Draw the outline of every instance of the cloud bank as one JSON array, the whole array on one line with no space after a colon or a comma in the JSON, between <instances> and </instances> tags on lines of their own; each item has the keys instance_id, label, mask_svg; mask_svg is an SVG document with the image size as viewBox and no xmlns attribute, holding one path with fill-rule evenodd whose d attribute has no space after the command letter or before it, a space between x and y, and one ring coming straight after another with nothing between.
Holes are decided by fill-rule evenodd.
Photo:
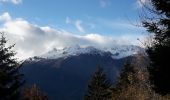
<instances>
[{"instance_id":1,"label":"cloud bank","mask_svg":"<svg viewBox=\"0 0 170 100\"><path fill-rule=\"evenodd\" d=\"M0 2L5 3L11 3L17 5L23 2L21 1L23 0L0 0Z\"/></svg>"},{"instance_id":2,"label":"cloud bank","mask_svg":"<svg viewBox=\"0 0 170 100\"><path fill-rule=\"evenodd\" d=\"M101 35L96 33L91 33L83 35L77 35L69 32L63 29L55 29L48 26L41 26L33 24L27 21L22 18L12 18L8 12L6 12L1 15L0 16L0 24L1 22L0 28L0 32L5 32L6 34L7 39L9 40L9 44L13 44L14 43L16 44L15 49L17 52L17 57L21 58L19 59L24 59L30 57L38 55L41 55L46 52L54 48L62 48L68 46L78 45L83 46L89 46L106 47L110 47L114 45L121 44L137 44L136 40L135 42L131 40L138 37L133 36L129 36L127 35L115 37ZM77 22L78 25L76 26L80 28L80 31L83 31L80 26L81 24L81 22Z\"/></svg>"}]
</instances>

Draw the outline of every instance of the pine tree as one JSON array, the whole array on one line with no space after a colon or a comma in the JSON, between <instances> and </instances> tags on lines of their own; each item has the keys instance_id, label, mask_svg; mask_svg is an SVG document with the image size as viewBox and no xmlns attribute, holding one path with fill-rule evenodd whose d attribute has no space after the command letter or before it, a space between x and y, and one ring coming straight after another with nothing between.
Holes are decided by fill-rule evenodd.
<instances>
[{"instance_id":1,"label":"pine tree","mask_svg":"<svg viewBox=\"0 0 170 100\"><path fill-rule=\"evenodd\" d=\"M170 53L170 0L150 0L150 6L146 7L149 12L149 16L148 14L145 19L142 22L143 26L146 28L149 33L154 35L154 41L152 41L152 45L147 47L147 52L149 56L151 62L149 67L148 68L149 70L151 83L154 85L154 90L159 93L164 94L170 93L170 59L169 61Z\"/></svg>"},{"instance_id":2,"label":"pine tree","mask_svg":"<svg viewBox=\"0 0 170 100\"><path fill-rule=\"evenodd\" d=\"M106 75L103 71L103 69L99 66L98 66L96 71L93 76L88 86L88 90L85 96L85 100L109 100L111 98L112 94L112 93L111 89L112 85L107 79Z\"/></svg>"},{"instance_id":3,"label":"pine tree","mask_svg":"<svg viewBox=\"0 0 170 100\"><path fill-rule=\"evenodd\" d=\"M127 88L129 84L132 84L136 82L135 80L136 80L135 70L133 64L132 66L129 62L125 62L125 63L121 72L120 71L120 75L117 82L116 86L116 90L121 90L123 88Z\"/></svg>"},{"instance_id":4,"label":"pine tree","mask_svg":"<svg viewBox=\"0 0 170 100\"><path fill-rule=\"evenodd\" d=\"M145 62L145 58L139 54L135 56L134 57L130 62L128 61L126 61L123 67L121 73L120 71L120 76L118 78L117 83L114 89L113 94L113 100L154 100L156 99L152 99L152 94L150 90L150 84L148 84L148 76L146 68Z\"/></svg>"},{"instance_id":5,"label":"pine tree","mask_svg":"<svg viewBox=\"0 0 170 100\"><path fill-rule=\"evenodd\" d=\"M48 98L46 94L41 91L40 90L35 84L30 88L25 88L23 95L23 99L21 100L48 100Z\"/></svg>"},{"instance_id":6,"label":"pine tree","mask_svg":"<svg viewBox=\"0 0 170 100\"><path fill-rule=\"evenodd\" d=\"M22 78L22 75L18 73L18 70L20 67L19 63L18 63L14 57L15 53L11 50L14 46L15 45L12 45L8 47L6 47L6 42L7 42L5 38L3 33L1 33L0 44L0 100L18 100L19 96L19 88L22 84L24 82L21 82Z\"/></svg>"}]
</instances>

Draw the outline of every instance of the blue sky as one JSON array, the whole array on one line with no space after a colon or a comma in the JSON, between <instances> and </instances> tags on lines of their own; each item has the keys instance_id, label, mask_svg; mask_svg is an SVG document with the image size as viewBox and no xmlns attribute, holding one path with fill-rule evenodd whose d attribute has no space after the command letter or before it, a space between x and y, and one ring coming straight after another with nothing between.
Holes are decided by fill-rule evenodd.
<instances>
[{"instance_id":1,"label":"blue sky","mask_svg":"<svg viewBox=\"0 0 170 100\"><path fill-rule=\"evenodd\" d=\"M1 13L6 12L10 13L12 17L18 18L16 17L21 17L27 20L32 23L35 23L42 26L48 25L52 27L62 28L75 33L81 33L71 24L67 24L65 19L74 20L72 21L81 20L82 26L87 33L90 32L94 33L107 34L124 34L124 32L134 33L138 33L134 30L132 28L124 27L122 28L126 28L126 30L120 29L118 25L118 27L110 25L108 24L114 24L121 23L128 24L135 23L139 18L139 14L138 16L139 10L137 7L136 0L42 0L23 0L20 4L16 5L15 5L11 3L1 3L1 7L0 11Z\"/></svg>"},{"instance_id":2,"label":"blue sky","mask_svg":"<svg viewBox=\"0 0 170 100\"><path fill-rule=\"evenodd\" d=\"M110 38L113 40L119 40L119 42L124 41L129 41L126 43L137 44L137 38L143 38L144 34L143 35L144 29L133 25L141 21L139 19L140 8L141 10L141 5L138 0L0 0L0 30L6 32L8 37L13 39L14 37L13 35L21 37L15 41L11 41L19 44L16 46L17 50L23 53L27 51L31 52L29 56L35 55L36 52L39 52L33 47L31 51L22 46L23 44L17 42L23 41L30 46L32 42L28 40L36 39L34 41L38 40L43 33L47 35L42 36L42 38L49 42L50 38L44 38L52 34L57 34L62 33L59 35L67 34L68 36L63 35L64 39L69 36L68 40L74 44L78 44L80 43L75 43L75 38L81 39L77 41L81 43L83 38L94 39L92 41L102 46L108 44L106 43L101 45L102 41L106 38ZM44 46L44 48L51 48L56 46L59 47L66 46L70 46L70 44L63 41L50 41L51 47ZM32 35L30 34L34 35L34 38L28 38ZM144 3L147 1L143 0L141 1ZM56 45L60 43L65 45ZM83 44L87 44L84 41ZM40 45L40 43L39 43L35 45ZM69 37L74 37L73 39ZM14 27L10 27L13 25ZM50 49L44 50L46 51Z\"/></svg>"}]
</instances>

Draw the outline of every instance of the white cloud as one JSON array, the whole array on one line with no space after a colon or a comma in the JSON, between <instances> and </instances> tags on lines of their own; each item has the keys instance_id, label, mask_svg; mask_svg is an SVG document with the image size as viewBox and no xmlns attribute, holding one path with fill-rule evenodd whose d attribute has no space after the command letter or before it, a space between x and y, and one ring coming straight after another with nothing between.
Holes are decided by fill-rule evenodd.
<instances>
[{"instance_id":1,"label":"white cloud","mask_svg":"<svg viewBox=\"0 0 170 100\"><path fill-rule=\"evenodd\" d=\"M150 2L150 0L137 0L136 3L137 8L142 8L142 7Z\"/></svg>"},{"instance_id":2,"label":"white cloud","mask_svg":"<svg viewBox=\"0 0 170 100\"><path fill-rule=\"evenodd\" d=\"M20 4L21 2L22 4L22 0L0 0L0 2L6 3L7 2L12 3L16 5Z\"/></svg>"},{"instance_id":3,"label":"white cloud","mask_svg":"<svg viewBox=\"0 0 170 100\"><path fill-rule=\"evenodd\" d=\"M85 31L81 24L82 24L82 21L80 20L76 20L75 25L76 27L79 31L84 33Z\"/></svg>"},{"instance_id":4,"label":"white cloud","mask_svg":"<svg viewBox=\"0 0 170 100\"><path fill-rule=\"evenodd\" d=\"M3 13L0 17L0 21L6 21L4 22L9 21L11 20L11 17L8 12Z\"/></svg>"},{"instance_id":5,"label":"white cloud","mask_svg":"<svg viewBox=\"0 0 170 100\"><path fill-rule=\"evenodd\" d=\"M80 32L84 33L85 31L84 27L82 25L82 21L80 20L71 20L70 17L66 17L65 23L68 24L74 25L76 29ZM94 28L94 24L92 27L92 24L89 24L90 29L91 28Z\"/></svg>"},{"instance_id":6,"label":"white cloud","mask_svg":"<svg viewBox=\"0 0 170 100\"><path fill-rule=\"evenodd\" d=\"M70 24L71 23L71 19L68 17L66 17L66 21L65 22L66 24Z\"/></svg>"},{"instance_id":7,"label":"white cloud","mask_svg":"<svg viewBox=\"0 0 170 100\"><path fill-rule=\"evenodd\" d=\"M3 24L1 25L0 26L0 31L7 33L6 36L9 41L9 45L10 44L16 43L15 50L18 52L17 57L21 59L38 55L40 55L54 48L62 48L68 46L76 45L77 44L81 46L90 46L105 47L109 47L116 44L134 44L138 42L132 40L137 37L131 36L121 36L117 37L105 36L94 33L90 33L85 35L77 35L73 34L61 29L55 29L48 26L46 26L44 27L32 24L25 20L21 18L17 18L15 19L11 18L9 14L5 13L0 16L9 15L7 16L11 19L10 20L6 20L0 24ZM79 20L78 23L78 27L79 27L81 23Z\"/></svg>"},{"instance_id":8,"label":"white cloud","mask_svg":"<svg viewBox=\"0 0 170 100\"><path fill-rule=\"evenodd\" d=\"M22 2L22 0L21 0L10 0L13 2L11 3L18 4Z\"/></svg>"},{"instance_id":9,"label":"white cloud","mask_svg":"<svg viewBox=\"0 0 170 100\"><path fill-rule=\"evenodd\" d=\"M107 6L109 4L108 1L109 0L100 0L100 4L102 8L103 6L103 8Z\"/></svg>"}]
</instances>

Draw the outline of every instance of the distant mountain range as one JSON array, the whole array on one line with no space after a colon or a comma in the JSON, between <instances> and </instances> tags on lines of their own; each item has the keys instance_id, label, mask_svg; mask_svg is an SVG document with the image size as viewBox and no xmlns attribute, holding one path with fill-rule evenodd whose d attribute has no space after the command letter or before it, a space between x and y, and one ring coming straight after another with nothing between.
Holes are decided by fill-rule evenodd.
<instances>
[{"instance_id":1,"label":"distant mountain range","mask_svg":"<svg viewBox=\"0 0 170 100\"><path fill-rule=\"evenodd\" d=\"M50 100L82 100L88 84L88 82L95 71L97 65L99 65L103 67L105 72L112 83L114 83L123 65L125 60L129 60L132 59L133 55L138 54L138 52L142 52L145 50L142 48L137 46L129 45L120 46L115 46L111 48L96 48L91 46L85 47L81 47L77 45L76 46L68 47L62 49L58 49L54 48L54 49L41 56L38 57L38 56L27 59L23 65L23 66L20 71L25 75L26 83L26 85L29 85L36 84L44 91L48 94Z\"/></svg>"},{"instance_id":2,"label":"distant mountain range","mask_svg":"<svg viewBox=\"0 0 170 100\"><path fill-rule=\"evenodd\" d=\"M83 47L78 46L80 45L73 45L75 46L67 47L66 47L62 49L58 49L54 48L54 49L46 53L39 57L41 58L54 59L66 57L78 55L83 54L98 54L102 55L103 53L110 52L112 57L115 59L118 59L126 57L131 55L136 54L139 52L143 52L144 49L140 48L142 47L131 45L116 45L109 48L107 47L99 48L91 46Z\"/></svg>"}]
</instances>

